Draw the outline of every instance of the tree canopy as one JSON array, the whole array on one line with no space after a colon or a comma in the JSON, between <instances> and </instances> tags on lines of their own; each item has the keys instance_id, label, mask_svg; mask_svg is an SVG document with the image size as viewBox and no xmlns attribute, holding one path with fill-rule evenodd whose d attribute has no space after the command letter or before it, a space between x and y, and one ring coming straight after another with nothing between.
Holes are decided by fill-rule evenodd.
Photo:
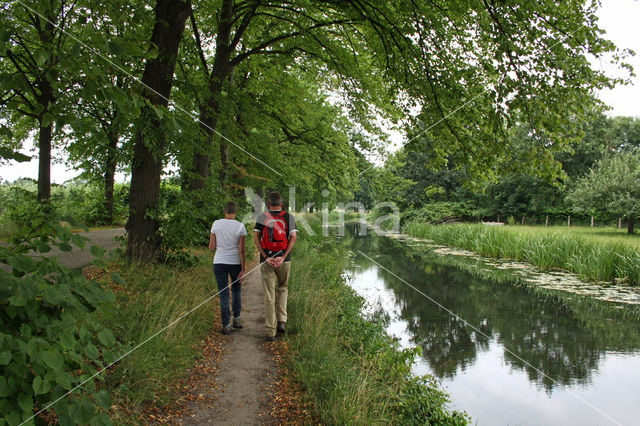
<instances>
[{"instance_id":1,"label":"tree canopy","mask_svg":"<svg viewBox=\"0 0 640 426\"><path fill-rule=\"evenodd\" d=\"M610 212L626 219L628 226L628 233L634 233L635 220L640 216L640 153L637 149L610 155L602 159L587 175L577 182L575 189L570 193L569 198L573 205L586 211L601 210Z\"/></svg>"},{"instance_id":2,"label":"tree canopy","mask_svg":"<svg viewBox=\"0 0 640 426\"><path fill-rule=\"evenodd\" d=\"M213 196L239 196L244 188L284 189L294 184L305 201L321 201L320 191L327 188L335 199L352 195L362 180L362 152L387 144L380 122L387 118L406 132L406 150L421 153L433 165L445 165L467 176L495 176L513 162L513 134L525 125L527 149L519 154L528 164L556 177L562 174L550 151L561 151L581 137L583 123L596 104L592 91L622 82L590 67L589 58L613 54L614 62L624 68L626 53L601 36L596 17L597 2L504 2L482 1L445 2L396 0L385 2L295 0L286 2L211 0L196 3L159 0L153 5L115 0L98 4L81 1L50 0L30 4L16 2L5 4L0 22L0 120L3 157L11 157L35 131L39 135L41 200L48 198L51 143L58 141L88 174L103 176L107 209L116 166L132 171L128 249L132 258L155 258L160 246L159 188L164 167L171 162L177 164L182 186L196 206L206 206ZM635 140L637 131L621 121L617 137Z\"/></svg>"}]
</instances>

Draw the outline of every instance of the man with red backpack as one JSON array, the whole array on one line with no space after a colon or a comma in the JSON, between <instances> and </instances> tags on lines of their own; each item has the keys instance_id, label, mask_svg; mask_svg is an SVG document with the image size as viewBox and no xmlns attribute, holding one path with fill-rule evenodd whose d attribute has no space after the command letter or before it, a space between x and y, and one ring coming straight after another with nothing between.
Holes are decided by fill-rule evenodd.
<instances>
[{"instance_id":1,"label":"man with red backpack","mask_svg":"<svg viewBox=\"0 0 640 426\"><path fill-rule=\"evenodd\" d=\"M296 241L297 235L295 217L282 209L283 200L279 192L270 192L267 197L267 211L258 216L254 229L254 242L260 253L262 280L264 289L266 337L268 341L274 341L277 333L284 333L287 313L288 282L291 264L290 253Z\"/></svg>"}]
</instances>

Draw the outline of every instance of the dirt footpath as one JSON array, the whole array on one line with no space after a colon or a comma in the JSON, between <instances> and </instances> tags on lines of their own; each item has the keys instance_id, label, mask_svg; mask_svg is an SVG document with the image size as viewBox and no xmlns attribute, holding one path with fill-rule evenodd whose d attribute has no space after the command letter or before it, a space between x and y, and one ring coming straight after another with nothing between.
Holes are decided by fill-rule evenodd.
<instances>
[{"instance_id":1,"label":"dirt footpath","mask_svg":"<svg viewBox=\"0 0 640 426\"><path fill-rule=\"evenodd\" d=\"M279 376L278 370L271 355L267 351L267 344L265 340L264 321L263 294L260 271L256 269L244 279L242 293L242 319L244 328L240 330L234 329L229 337L220 335L219 318L216 318L216 325L213 332L219 335L224 342L221 359L210 373L214 375L213 382L206 375L196 382L190 393L196 395L196 399L186 404L184 417L172 419L172 423L187 425L256 425L273 422L269 415L270 403L267 399L269 387L273 386Z\"/></svg>"},{"instance_id":2,"label":"dirt footpath","mask_svg":"<svg viewBox=\"0 0 640 426\"><path fill-rule=\"evenodd\" d=\"M202 357L196 360L193 367L180 383L176 383L179 394L175 403L168 406L151 406L146 409L147 416L143 423L186 425L247 425L282 424L293 425L319 423L312 416L313 410L299 384L292 380L287 370L290 354L286 336L278 336L275 342L267 342L265 337L263 294L260 270L253 264L247 268L250 272L244 280L242 291L242 320L244 328L240 330L234 329L229 337L220 333L219 305L216 297L216 316L212 331L201 343Z\"/></svg>"}]
</instances>

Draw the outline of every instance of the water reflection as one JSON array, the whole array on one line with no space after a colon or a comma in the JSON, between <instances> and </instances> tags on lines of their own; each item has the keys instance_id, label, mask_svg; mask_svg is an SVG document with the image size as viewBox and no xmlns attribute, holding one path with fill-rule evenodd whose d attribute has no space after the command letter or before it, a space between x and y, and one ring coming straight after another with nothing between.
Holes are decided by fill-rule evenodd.
<instances>
[{"instance_id":1,"label":"water reflection","mask_svg":"<svg viewBox=\"0 0 640 426\"><path fill-rule=\"evenodd\" d=\"M614 394L603 394L594 388L594 375L602 382L602 377L620 370L602 371L606 358L613 359L620 355L631 365L638 366L640 341L640 326L636 321L608 318L599 311L577 303L569 303L553 296L540 296L520 286L491 283L478 279L462 271L437 264L428 250L408 246L400 241L374 235L360 236L347 232L341 241L354 252L354 266L348 273L354 277L352 284L370 301L376 303L388 316L390 332L398 336L405 345L419 345L423 348L422 361L430 372L454 389L462 376L470 377L478 374L474 369L496 360L479 362L479 358L498 357L504 371L494 374L494 378L505 377L519 371L525 374L527 380L519 385L522 389L502 389L502 393L521 392L523 397L512 409L527 412L522 407L524 396L532 400L559 400L578 389L585 392L598 403L619 404L619 399L638 394L640 375L637 370L628 373L637 377L629 389L620 389ZM473 325L480 333L445 311L365 257L357 254L359 249ZM574 425L588 407L574 398L559 409ZM547 397L531 396L531 386ZM545 417L531 408L531 415L539 420ZM542 423L557 422L563 415L558 415ZM625 413L614 412L611 416L627 417ZM458 408L467 409L473 417L473 409L464 405ZM487 383L466 385L484 388ZM594 424L602 421L603 417L586 423ZM493 416L491 421L501 421L502 417ZM626 410L633 415L633 403ZM486 407L477 410L487 416ZM490 399L488 394L474 400ZM457 396L450 389L454 402ZM491 405L504 402L488 401Z\"/></svg>"}]
</instances>

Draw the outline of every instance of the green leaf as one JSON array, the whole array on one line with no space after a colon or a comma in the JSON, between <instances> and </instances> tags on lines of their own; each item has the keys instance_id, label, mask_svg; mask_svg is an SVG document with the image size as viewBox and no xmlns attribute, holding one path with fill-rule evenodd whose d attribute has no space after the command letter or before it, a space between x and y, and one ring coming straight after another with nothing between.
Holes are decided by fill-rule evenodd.
<instances>
[{"instance_id":1,"label":"green leaf","mask_svg":"<svg viewBox=\"0 0 640 426\"><path fill-rule=\"evenodd\" d=\"M106 262L100 258L94 258L91 263L98 268L102 268L104 269L108 268L108 266L107 262Z\"/></svg>"},{"instance_id":2,"label":"green leaf","mask_svg":"<svg viewBox=\"0 0 640 426\"><path fill-rule=\"evenodd\" d=\"M158 106L155 105L149 102L148 104L155 113L157 115L158 119L162 119L164 114L163 111L162 107Z\"/></svg>"},{"instance_id":3,"label":"green leaf","mask_svg":"<svg viewBox=\"0 0 640 426\"><path fill-rule=\"evenodd\" d=\"M86 243L89 239L79 234L72 234L71 239L72 243L78 247L83 248L85 247Z\"/></svg>"},{"instance_id":4,"label":"green leaf","mask_svg":"<svg viewBox=\"0 0 640 426\"><path fill-rule=\"evenodd\" d=\"M112 399L110 395L105 389L99 391L94 395L95 399L99 406L105 410L109 409L112 403Z\"/></svg>"},{"instance_id":5,"label":"green leaf","mask_svg":"<svg viewBox=\"0 0 640 426\"><path fill-rule=\"evenodd\" d=\"M45 74L48 81L52 84L53 84L57 83L59 76L57 70L53 69L49 69Z\"/></svg>"},{"instance_id":6,"label":"green leaf","mask_svg":"<svg viewBox=\"0 0 640 426\"><path fill-rule=\"evenodd\" d=\"M31 394L21 393L20 393L18 397L18 404L23 411L26 412L31 412L33 408L34 403L33 402L33 398Z\"/></svg>"},{"instance_id":7,"label":"green leaf","mask_svg":"<svg viewBox=\"0 0 640 426\"><path fill-rule=\"evenodd\" d=\"M94 360L98 358L99 358L100 354L96 346L89 342L85 348L85 353L90 359Z\"/></svg>"},{"instance_id":8,"label":"green leaf","mask_svg":"<svg viewBox=\"0 0 640 426\"><path fill-rule=\"evenodd\" d=\"M174 117L176 116L172 116L172 120L174 128L179 131L183 131L184 129L184 128L180 122Z\"/></svg>"},{"instance_id":9,"label":"green leaf","mask_svg":"<svg viewBox=\"0 0 640 426\"><path fill-rule=\"evenodd\" d=\"M102 345L108 346L113 345L116 341L114 336L110 329L106 328L103 328L97 335L98 339Z\"/></svg>"},{"instance_id":10,"label":"green leaf","mask_svg":"<svg viewBox=\"0 0 640 426\"><path fill-rule=\"evenodd\" d=\"M25 337L30 338L32 333L32 328L29 324L25 323L22 323L19 329L20 333L21 336Z\"/></svg>"},{"instance_id":11,"label":"green leaf","mask_svg":"<svg viewBox=\"0 0 640 426\"><path fill-rule=\"evenodd\" d=\"M53 349L42 352L40 356L45 364L54 370L61 370L64 364L64 360L61 354L57 350Z\"/></svg>"},{"instance_id":12,"label":"green leaf","mask_svg":"<svg viewBox=\"0 0 640 426\"><path fill-rule=\"evenodd\" d=\"M126 282L121 276L118 272L114 271L112 272L111 273L111 277L113 281L120 285L126 285Z\"/></svg>"},{"instance_id":13,"label":"green leaf","mask_svg":"<svg viewBox=\"0 0 640 426\"><path fill-rule=\"evenodd\" d=\"M51 246L48 244L41 241L35 241L34 244L36 248L39 253L46 253L50 251L51 250Z\"/></svg>"},{"instance_id":14,"label":"green leaf","mask_svg":"<svg viewBox=\"0 0 640 426\"><path fill-rule=\"evenodd\" d=\"M71 252L73 249L73 247L68 243L63 241L58 244L59 249L62 251L67 252Z\"/></svg>"},{"instance_id":15,"label":"green leaf","mask_svg":"<svg viewBox=\"0 0 640 426\"><path fill-rule=\"evenodd\" d=\"M61 292L59 288L55 287L47 287L43 293L43 300L48 303L52 305L60 305L65 302L66 298L65 297L65 293L68 294L68 292Z\"/></svg>"},{"instance_id":16,"label":"green leaf","mask_svg":"<svg viewBox=\"0 0 640 426\"><path fill-rule=\"evenodd\" d=\"M0 27L0 43L6 43L9 41L11 33L5 28Z\"/></svg>"},{"instance_id":17,"label":"green leaf","mask_svg":"<svg viewBox=\"0 0 640 426\"><path fill-rule=\"evenodd\" d=\"M77 341L75 336L73 332L68 331L61 334L60 338L60 342L64 347L65 348L71 350L75 347Z\"/></svg>"},{"instance_id":18,"label":"green leaf","mask_svg":"<svg viewBox=\"0 0 640 426\"><path fill-rule=\"evenodd\" d=\"M9 298L9 301L12 306L19 307L23 307L27 305L28 301L26 298L21 295L16 295Z\"/></svg>"},{"instance_id":19,"label":"green leaf","mask_svg":"<svg viewBox=\"0 0 640 426\"><path fill-rule=\"evenodd\" d=\"M28 273L33 272L37 268L37 264L33 259L28 256L14 256L9 258L7 262L13 269L21 272Z\"/></svg>"},{"instance_id":20,"label":"green leaf","mask_svg":"<svg viewBox=\"0 0 640 426\"><path fill-rule=\"evenodd\" d=\"M13 391L9 386L5 377L4 376L0 376L0 397L6 397L10 396L13 392Z\"/></svg>"},{"instance_id":21,"label":"green leaf","mask_svg":"<svg viewBox=\"0 0 640 426\"><path fill-rule=\"evenodd\" d=\"M68 373L64 371L58 371L55 376L55 380L57 384L68 390L72 387L72 376Z\"/></svg>"},{"instance_id":22,"label":"green leaf","mask_svg":"<svg viewBox=\"0 0 640 426\"><path fill-rule=\"evenodd\" d=\"M92 245L90 248L90 250L91 254L95 257L102 257L106 253L105 249L102 248L98 246Z\"/></svg>"},{"instance_id":23,"label":"green leaf","mask_svg":"<svg viewBox=\"0 0 640 426\"><path fill-rule=\"evenodd\" d=\"M35 59L38 66L41 66L45 64L49 58L49 52L47 52L44 48L40 48L35 51L34 56Z\"/></svg>"},{"instance_id":24,"label":"green leaf","mask_svg":"<svg viewBox=\"0 0 640 426\"><path fill-rule=\"evenodd\" d=\"M27 162L31 160L31 157L12 150L7 148L1 147L0 148L0 158L5 159L13 160L19 162Z\"/></svg>"},{"instance_id":25,"label":"green leaf","mask_svg":"<svg viewBox=\"0 0 640 426\"><path fill-rule=\"evenodd\" d=\"M10 37L10 33L3 28L0 28L0 55L4 55L7 50L7 43Z\"/></svg>"},{"instance_id":26,"label":"green leaf","mask_svg":"<svg viewBox=\"0 0 640 426\"><path fill-rule=\"evenodd\" d=\"M0 352L0 365L8 365L12 358L11 352L9 351L3 351L5 352Z\"/></svg>"},{"instance_id":27,"label":"green leaf","mask_svg":"<svg viewBox=\"0 0 640 426\"><path fill-rule=\"evenodd\" d=\"M108 426L112 425L111 419L110 418L108 414L103 412L103 413L98 414L93 420L92 418L92 425L93 425L102 426L100 425Z\"/></svg>"},{"instance_id":28,"label":"green leaf","mask_svg":"<svg viewBox=\"0 0 640 426\"><path fill-rule=\"evenodd\" d=\"M126 48L121 42L117 41L109 41L108 43L108 47L109 53L113 54L114 55L124 55L126 52Z\"/></svg>"},{"instance_id":29,"label":"green leaf","mask_svg":"<svg viewBox=\"0 0 640 426\"><path fill-rule=\"evenodd\" d=\"M42 117L42 121L41 125L42 127L46 127L50 126L54 119L54 116L50 113L44 113Z\"/></svg>"},{"instance_id":30,"label":"green leaf","mask_svg":"<svg viewBox=\"0 0 640 426\"><path fill-rule=\"evenodd\" d=\"M10 412L6 415L6 419L9 425L16 425L20 423L20 417L18 412L14 410Z\"/></svg>"},{"instance_id":31,"label":"green leaf","mask_svg":"<svg viewBox=\"0 0 640 426\"><path fill-rule=\"evenodd\" d=\"M84 326L80 326L78 334L81 341L85 343L91 338L91 334L87 327L83 325Z\"/></svg>"},{"instance_id":32,"label":"green leaf","mask_svg":"<svg viewBox=\"0 0 640 426\"><path fill-rule=\"evenodd\" d=\"M38 395L48 393L51 388L51 383L47 380L43 380L40 376L36 376L33 381L32 385L34 392L35 395Z\"/></svg>"},{"instance_id":33,"label":"green leaf","mask_svg":"<svg viewBox=\"0 0 640 426\"><path fill-rule=\"evenodd\" d=\"M5 137L8 139L12 138L13 137L13 133L11 129L9 127L2 125L0 125L0 136Z\"/></svg>"},{"instance_id":34,"label":"green leaf","mask_svg":"<svg viewBox=\"0 0 640 426\"><path fill-rule=\"evenodd\" d=\"M81 47L80 43L74 43L72 46L71 52L73 56L77 57L80 56L82 49L82 45Z\"/></svg>"},{"instance_id":35,"label":"green leaf","mask_svg":"<svg viewBox=\"0 0 640 426\"><path fill-rule=\"evenodd\" d=\"M75 403L70 407L70 411L69 413L71 417L75 422L80 424L87 423L92 419L95 413L96 407L88 401L84 400Z\"/></svg>"}]
</instances>

